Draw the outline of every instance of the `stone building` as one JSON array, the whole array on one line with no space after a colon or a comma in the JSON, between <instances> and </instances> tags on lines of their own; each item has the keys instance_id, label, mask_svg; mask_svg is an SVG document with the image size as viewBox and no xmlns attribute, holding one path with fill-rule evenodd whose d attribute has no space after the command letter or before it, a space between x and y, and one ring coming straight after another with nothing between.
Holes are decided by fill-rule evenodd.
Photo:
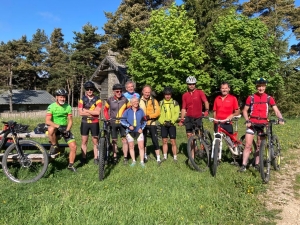
<instances>
[{"instance_id":1,"label":"stone building","mask_svg":"<svg viewBox=\"0 0 300 225\"><path fill-rule=\"evenodd\" d=\"M123 85L125 90L125 84L129 79L129 77L126 72L126 66L118 63L116 60L117 53L109 50L107 55L102 61L94 73L91 77L90 80L94 82L96 86L100 93L100 98L105 101L108 97L113 95L112 86L117 83L119 83Z\"/></svg>"}]
</instances>

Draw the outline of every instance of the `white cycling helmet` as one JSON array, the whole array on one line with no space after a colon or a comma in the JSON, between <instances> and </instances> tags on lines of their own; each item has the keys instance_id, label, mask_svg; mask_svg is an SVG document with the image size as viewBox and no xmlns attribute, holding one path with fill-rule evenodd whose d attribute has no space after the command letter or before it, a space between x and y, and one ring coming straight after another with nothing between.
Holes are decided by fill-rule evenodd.
<instances>
[{"instance_id":1,"label":"white cycling helmet","mask_svg":"<svg viewBox=\"0 0 300 225\"><path fill-rule=\"evenodd\" d=\"M186 79L186 83L189 84L196 84L197 81L195 77L194 76L190 76Z\"/></svg>"}]
</instances>

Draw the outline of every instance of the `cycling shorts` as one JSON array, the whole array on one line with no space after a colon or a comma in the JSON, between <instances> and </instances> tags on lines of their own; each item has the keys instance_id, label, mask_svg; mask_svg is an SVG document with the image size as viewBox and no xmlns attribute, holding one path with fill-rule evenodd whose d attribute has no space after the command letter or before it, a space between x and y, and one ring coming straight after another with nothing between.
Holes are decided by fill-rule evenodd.
<instances>
[{"instance_id":1,"label":"cycling shorts","mask_svg":"<svg viewBox=\"0 0 300 225\"><path fill-rule=\"evenodd\" d=\"M118 133L119 133L121 137L125 137L126 136L125 129L121 124L117 124L113 123L115 124L111 124L111 135L112 139L117 139L118 137Z\"/></svg>"},{"instance_id":2,"label":"cycling shorts","mask_svg":"<svg viewBox=\"0 0 300 225\"><path fill-rule=\"evenodd\" d=\"M232 124L228 123L221 123L220 126L222 128L228 132L228 133L233 134L233 128ZM217 133L218 129L218 125L216 122L214 125L214 132Z\"/></svg>"},{"instance_id":3,"label":"cycling shorts","mask_svg":"<svg viewBox=\"0 0 300 225\"><path fill-rule=\"evenodd\" d=\"M167 127L165 126L161 126L161 136L162 138L166 138L170 137L170 139L176 139L176 127L174 126Z\"/></svg>"},{"instance_id":4,"label":"cycling shorts","mask_svg":"<svg viewBox=\"0 0 300 225\"><path fill-rule=\"evenodd\" d=\"M144 137L143 133L133 132L129 132L126 136L127 141L130 142L134 142L134 138L135 139L139 142L140 141L144 141Z\"/></svg>"},{"instance_id":5,"label":"cycling shorts","mask_svg":"<svg viewBox=\"0 0 300 225\"><path fill-rule=\"evenodd\" d=\"M87 136L89 135L89 131L90 131L93 137L98 137L99 133L99 123L88 123L82 122L81 124L80 131L82 136Z\"/></svg>"},{"instance_id":6,"label":"cycling shorts","mask_svg":"<svg viewBox=\"0 0 300 225\"><path fill-rule=\"evenodd\" d=\"M147 140L147 136L148 130L149 130L154 148L154 150L159 150L160 146L159 145L158 139L157 126L155 125L146 125L146 126L143 131L144 137L144 145L146 148Z\"/></svg>"},{"instance_id":7,"label":"cycling shorts","mask_svg":"<svg viewBox=\"0 0 300 225\"><path fill-rule=\"evenodd\" d=\"M185 117L184 124L185 124L186 132L187 133L192 133L193 129L193 125L196 124L197 124L198 127L202 126L202 118L198 118L188 117L189 116Z\"/></svg>"},{"instance_id":8,"label":"cycling shorts","mask_svg":"<svg viewBox=\"0 0 300 225\"><path fill-rule=\"evenodd\" d=\"M256 132L258 136L259 136L265 133L264 130L264 129L266 125L264 124L260 124L262 125L253 125L249 127L246 128L246 132L247 134L251 134L254 135L255 133Z\"/></svg>"},{"instance_id":9,"label":"cycling shorts","mask_svg":"<svg viewBox=\"0 0 300 225\"><path fill-rule=\"evenodd\" d=\"M57 130L56 132L56 136L59 138L62 137L65 141L67 144L68 144L75 141L75 137L74 136L71 132L72 131L70 131L68 136L63 136L65 135L61 134L61 132Z\"/></svg>"}]
</instances>

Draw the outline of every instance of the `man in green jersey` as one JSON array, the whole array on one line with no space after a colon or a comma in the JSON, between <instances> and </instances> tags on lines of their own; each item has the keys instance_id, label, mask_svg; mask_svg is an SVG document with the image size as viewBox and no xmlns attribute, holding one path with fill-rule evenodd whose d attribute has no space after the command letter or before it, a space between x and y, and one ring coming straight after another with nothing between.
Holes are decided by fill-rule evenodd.
<instances>
[{"instance_id":1,"label":"man in green jersey","mask_svg":"<svg viewBox=\"0 0 300 225\"><path fill-rule=\"evenodd\" d=\"M75 159L77 146L76 145L75 139L73 135L70 130L72 126L72 110L70 105L65 102L66 101L67 91L64 89L58 89L55 93L56 98L56 102L49 105L47 109L46 119L46 123L48 127L48 135L51 145L50 150L50 154L54 154L58 152L58 140L57 135L61 135L69 146L70 150L69 157L69 162L68 169L73 172L77 172L73 165Z\"/></svg>"}]
</instances>

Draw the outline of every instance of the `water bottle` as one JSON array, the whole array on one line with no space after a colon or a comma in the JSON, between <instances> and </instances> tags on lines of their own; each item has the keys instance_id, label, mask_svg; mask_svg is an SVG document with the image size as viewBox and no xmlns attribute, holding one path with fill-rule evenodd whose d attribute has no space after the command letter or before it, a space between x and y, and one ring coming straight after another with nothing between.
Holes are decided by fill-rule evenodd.
<instances>
[{"instance_id":1,"label":"water bottle","mask_svg":"<svg viewBox=\"0 0 300 225\"><path fill-rule=\"evenodd\" d=\"M228 136L225 137L225 138L229 146L229 147L233 148L234 146L234 145L230 137Z\"/></svg>"}]
</instances>

